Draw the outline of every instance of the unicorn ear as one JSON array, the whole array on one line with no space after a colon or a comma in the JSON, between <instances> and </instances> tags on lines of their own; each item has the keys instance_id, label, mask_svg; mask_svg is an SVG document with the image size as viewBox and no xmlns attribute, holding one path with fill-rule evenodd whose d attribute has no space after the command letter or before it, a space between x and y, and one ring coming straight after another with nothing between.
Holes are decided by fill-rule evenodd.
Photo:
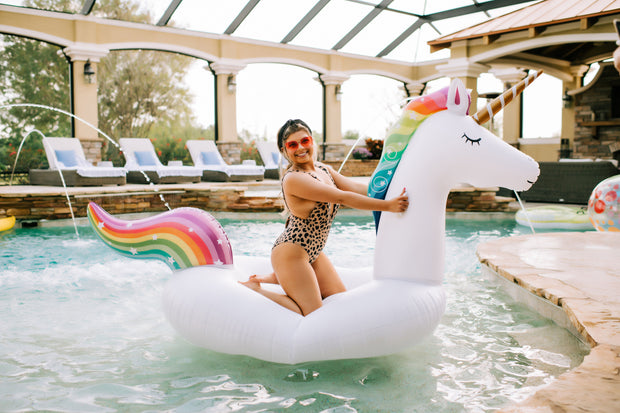
<instances>
[{"instance_id":1,"label":"unicorn ear","mask_svg":"<svg viewBox=\"0 0 620 413\"><path fill-rule=\"evenodd\" d=\"M448 93L446 105L449 111L455 112L461 115L467 115L469 106L469 96L465 87L461 80L457 78L452 80Z\"/></svg>"}]
</instances>

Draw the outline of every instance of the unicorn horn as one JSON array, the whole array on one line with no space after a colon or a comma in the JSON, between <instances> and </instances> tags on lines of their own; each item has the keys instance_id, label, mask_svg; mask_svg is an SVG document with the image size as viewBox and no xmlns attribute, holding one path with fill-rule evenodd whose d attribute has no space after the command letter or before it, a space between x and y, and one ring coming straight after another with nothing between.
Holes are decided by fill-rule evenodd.
<instances>
[{"instance_id":1,"label":"unicorn horn","mask_svg":"<svg viewBox=\"0 0 620 413\"><path fill-rule=\"evenodd\" d=\"M507 90L501 95L490 102L485 107L481 109L471 117L479 124L483 124L490 120L496 114L515 98L522 93L524 89L540 75L543 71L541 70L530 74L524 79L514 86Z\"/></svg>"}]
</instances>

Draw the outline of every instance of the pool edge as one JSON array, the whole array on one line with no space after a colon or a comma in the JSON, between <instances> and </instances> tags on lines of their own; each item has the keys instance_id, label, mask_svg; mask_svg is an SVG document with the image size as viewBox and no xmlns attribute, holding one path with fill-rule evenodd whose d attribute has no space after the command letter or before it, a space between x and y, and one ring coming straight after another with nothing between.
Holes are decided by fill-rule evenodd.
<instances>
[{"instance_id":1,"label":"pool edge","mask_svg":"<svg viewBox=\"0 0 620 413\"><path fill-rule=\"evenodd\" d=\"M569 331L578 333L591 348L590 353L579 366L565 373L524 401L499 410L503 413L560 411L565 412L620 412L620 353L620 303L617 298L608 301L604 292L606 286L612 290L618 283L617 260L612 256L607 260L600 260L602 250L620 251L620 234L590 232L586 233L569 232L509 237L483 243L478 246L477 255L486 274L492 274L506 285L515 285L506 292L514 294L518 301L530 306L546 317L554 319L560 325L570 323ZM591 289L585 288L581 281L595 273L597 283L608 283ZM532 257L541 257L539 267ZM583 259L583 267L573 264Z\"/></svg>"}]
</instances>

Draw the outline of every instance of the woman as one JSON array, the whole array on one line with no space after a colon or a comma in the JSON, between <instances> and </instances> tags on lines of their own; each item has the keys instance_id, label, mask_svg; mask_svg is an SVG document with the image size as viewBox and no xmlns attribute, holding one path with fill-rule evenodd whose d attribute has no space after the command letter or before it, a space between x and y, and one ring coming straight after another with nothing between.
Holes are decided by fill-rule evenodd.
<instances>
[{"instance_id":1,"label":"woman","mask_svg":"<svg viewBox=\"0 0 620 413\"><path fill-rule=\"evenodd\" d=\"M315 150L311 130L306 123L298 119L286 121L278 133L278 146L283 156L291 163L282 178L282 188L285 204L290 211L285 230L277 239L272 250L271 259L274 272L267 276L252 276L243 284L281 305L304 316L309 314L322 306L322 300L332 295L346 291L345 287L334 267L323 251L331 225L340 204L359 209L398 212L404 212L408 206L408 199L404 189L399 197L388 200L375 199L366 196L367 190L366 185L354 181L343 176L330 167L314 161ZM287 295L280 294L260 287L262 283L279 283Z\"/></svg>"}]
</instances>

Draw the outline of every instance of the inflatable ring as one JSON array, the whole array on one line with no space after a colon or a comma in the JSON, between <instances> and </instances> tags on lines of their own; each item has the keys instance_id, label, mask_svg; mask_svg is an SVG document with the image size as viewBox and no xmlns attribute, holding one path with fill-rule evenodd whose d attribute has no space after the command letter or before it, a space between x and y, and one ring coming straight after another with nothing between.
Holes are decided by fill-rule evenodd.
<instances>
[{"instance_id":1,"label":"inflatable ring","mask_svg":"<svg viewBox=\"0 0 620 413\"><path fill-rule=\"evenodd\" d=\"M529 208L526 210L520 210L516 213L515 218L517 223L523 226L529 226L531 222L532 228L549 229L586 230L593 229L586 208L576 206L554 205Z\"/></svg>"},{"instance_id":2,"label":"inflatable ring","mask_svg":"<svg viewBox=\"0 0 620 413\"><path fill-rule=\"evenodd\" d=\"M0 218L0 231L5 231L10 229L14 227L16 221L14 216L8 216L10 217Z\"/></svg>"}]
</instances>

